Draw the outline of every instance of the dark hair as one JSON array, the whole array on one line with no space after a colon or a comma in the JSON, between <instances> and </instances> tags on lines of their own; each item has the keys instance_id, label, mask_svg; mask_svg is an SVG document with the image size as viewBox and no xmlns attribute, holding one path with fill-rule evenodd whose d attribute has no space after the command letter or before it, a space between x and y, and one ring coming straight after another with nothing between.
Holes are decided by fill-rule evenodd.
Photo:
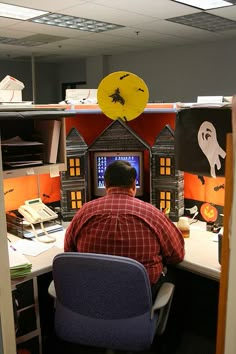
<instances>
[{"instance_id":1,"label":"dark hair","mask_svg":"<svg viewBox=\"0 0 236 354\"><path fill-rule=\"evenodd\" d=\"M105 181L105 185L107 188L116 186L119 187L123 187L128 188L132 187L134 181L135 181L137 174L136 170L129 162L122 160L117 160L108 165L105 172L104 177Z\"/></svg>"}]
</instances>

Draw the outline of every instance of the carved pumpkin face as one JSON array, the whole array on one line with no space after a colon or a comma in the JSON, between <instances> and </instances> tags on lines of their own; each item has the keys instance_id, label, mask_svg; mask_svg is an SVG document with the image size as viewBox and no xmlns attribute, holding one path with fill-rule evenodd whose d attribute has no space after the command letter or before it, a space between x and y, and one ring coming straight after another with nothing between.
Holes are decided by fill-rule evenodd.
<instances>
[{"instance_id":1,"label":"carved pumpkin face","mask_svg":"<svg viewBox=\"0 0 236 354\"><path fill-rule=\"evenodd\" d=\"M216 208L212 205L209 203L204 203L201 205L200 212L203 218L206 222L215 222L218 216L218 212Z\"/></svg>"}]
</instances>

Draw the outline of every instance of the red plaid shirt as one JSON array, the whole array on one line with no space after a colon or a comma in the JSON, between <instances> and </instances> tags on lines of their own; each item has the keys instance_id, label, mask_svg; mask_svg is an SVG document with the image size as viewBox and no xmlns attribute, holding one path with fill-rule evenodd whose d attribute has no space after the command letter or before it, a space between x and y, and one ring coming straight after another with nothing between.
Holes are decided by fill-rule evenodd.
<instances>
[{"instance_id":1,"label":"red plaid shirt","mask_svg":"<svg viewBox=\"0 0 236 354\"><path fill-rule=\"evenodd\" d=\"M123 256L132 258L143 264L148 272L151 285L156 282L160 276L163 269L163 264L177 263L183 260L184 254L184 240L180 232L172 222L162 213L157 208L150 204L133 197L124 189L114 187L109 190L107 195L91 201L85 204L76 214L67 229L65 237L64 250L73 252L98 253Z\"/></svg>"}]
</instances>

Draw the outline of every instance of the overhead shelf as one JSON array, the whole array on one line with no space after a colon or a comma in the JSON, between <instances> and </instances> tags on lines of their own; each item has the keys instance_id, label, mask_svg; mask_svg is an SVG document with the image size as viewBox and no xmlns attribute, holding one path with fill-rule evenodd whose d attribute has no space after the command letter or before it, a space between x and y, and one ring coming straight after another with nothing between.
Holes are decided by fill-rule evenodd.
<instances>
[{"instance_id":1,"label":"overhead shelf","mask_svg":"<svg viewBox=\"0 0 236 354\"><path fill-rule=\"evenodd\" d=\"M176 104L174 103L150 103L146 105L146 107L143 113L176 113L177 111ZM70 112L75 112L78 114L101 114L103 113L101 109L98 104L91 104L93 105L85 104L81 104L79 105L67 105L67 110Z\"/></svg>"}]
</instances>

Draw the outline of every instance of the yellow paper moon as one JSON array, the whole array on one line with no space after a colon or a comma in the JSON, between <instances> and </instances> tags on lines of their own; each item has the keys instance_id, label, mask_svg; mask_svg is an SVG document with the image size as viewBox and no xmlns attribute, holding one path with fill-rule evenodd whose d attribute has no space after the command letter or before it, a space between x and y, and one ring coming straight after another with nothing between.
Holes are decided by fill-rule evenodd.
<instances>
[{"instance_id":1,"label":"yellow paper moon","mask_svg":"<svg viewBox=\"0 0 236 354\"><path fill-rule=\"evenodd\" d=\"M144 110L148 101L149 97L149 93L148 88L144 81L136 75L132 73L125 71L119 71L110 74L107 76L100 82L97 93L98 104L105 115L110 118L114 120L120 118L126 121L132 120L140 115Z\"/></svg>"}]
</instances>

